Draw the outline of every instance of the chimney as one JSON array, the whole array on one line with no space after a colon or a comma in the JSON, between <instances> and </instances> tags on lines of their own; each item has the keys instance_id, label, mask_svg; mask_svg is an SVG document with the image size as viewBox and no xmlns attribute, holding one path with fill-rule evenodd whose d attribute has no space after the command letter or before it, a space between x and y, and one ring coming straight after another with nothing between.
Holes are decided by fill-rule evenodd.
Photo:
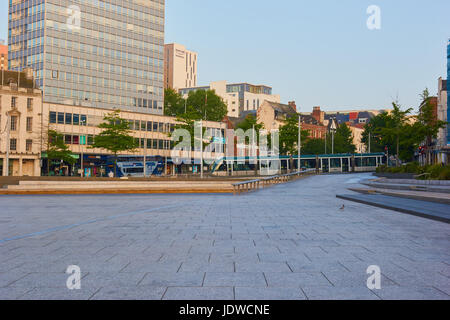
<instances>
[{"instance_id":1,"label":"chimney","mask_svg":"<svg viewBox=\"0 0 450 320\"><path fill-rule=\"evenodd\" d=\"M292 107L297 111L296 101L295 103L295 101L292 101L288 102L288 105Z\"/></svg>"},{"instance_id":2,"label":"chimney","mask_svg":"<svg viewBox=\"0 0 450 320\"><path fill-rule=\"evenodd\" d=\"M325 114L326 113L322 112L320 106L317 106L313 108L312 117L321 124L324 122Z\"/></svg>"}]
</instances>

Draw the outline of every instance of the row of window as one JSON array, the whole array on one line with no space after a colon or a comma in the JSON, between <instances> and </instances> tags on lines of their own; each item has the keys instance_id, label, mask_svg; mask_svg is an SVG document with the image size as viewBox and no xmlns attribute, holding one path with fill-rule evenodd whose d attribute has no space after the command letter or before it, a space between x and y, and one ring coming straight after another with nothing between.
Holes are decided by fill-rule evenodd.
<instances>
[{"instance_id":1,"label":"row of window","mask_svg":"<svg viewBox=\"0 0 450 320\"><path fill-rule=\"evenodd\" d=\"M19 130L19 120L18 116L11 116L10 119L10 131L15 132ZM33 130L33 117L27 117L26 120L26 131L28 132L32 132ZM1 117L0 115L0 119L1 121Z\"/></svg>"},{"instance_id":2,"label":"row of window","mask_svg":"<svg viewBox=\"0 0 450 320\"><path fill-rule=\"evenodd\" d=\"M85 28L81 28L80 32L82 36L86 39L92 38L99 39L103 41L108 41L117 45L126 45L130 47L134 47L139 48L143 50L150 51L154 51L163 54L163 46L159 44L159 41L155 44L148 41L143 41L132 39L133 38L119 36L112 33L105 33L100 31L94 30L90 30ZM48 25L64 31L67 30L67 26L63 24L57 22L51 21ZM129 24L124 24L121 30L126 30L132 33L134 26ZM97 24L97 20L93 23Z\"/></svg>"},{"instance_id":3,"label":"row of window","mask_svg":"<svg viewBox=\"0 0 450 320\"><path fill-rule=\"evenodd\" d=\"M90 70L105 73L106 76L109 73L115 73L121 76L126 75L134 78L137 83L139 78L156 81L162 81L162 74L149 71L135 69L122 66L75 58L47 53L45 60L54 64L64 65L72 67L77 67L77 69L89 69L84 71L88 74ZM127 81L112 80L112 79L85 76L79 73L67 73L59 71L56 71L51 74L47 72L46 77L50 79L50 78L63 80L71 82L78 82L82 81L91 84L112 87L118 87L138 92L142 91L159 95L162 95L162 89L158 87L140 85L130 83Z\"/></svg>"},{"instance_id":4,"label":"row of window","mask_svg":"<svg viewBox=\"0 0 450 320\"><path fill-rule=\"evenodd\" d=\"M144 35L150 38L150 36L158 40L162 40L164 37L164 32L144 27L134 24L129 24L115 20L87 13L83 13L82 18L80 22L84 20L92 23L97 26L102 26L108 28L115 28L119 30L127 30L131 32ZM46 25L48 28L52 28L59 31L67 32L67 31L79 33L82 36L92 36L92 30L85 28L85 24L83 28L75 28L71 27L66 23L61 23L56 21L50 20L46 20ZM62 15L62 19L66 20L68 16L66 12ZM66 8L63 9L67 10Z\"/></svg>"},{"instance_id":5,"label":"row of window","mask_svg":"<svg viewBox=\"0 0 450 320\"><path fill-rule=\"evenodd\" d=\"M164 25L164 18L149 14L121 6L112 4L107 2L96 0L76 0L74 1L82 4L89 5L95 8L105 9L124 16L128 17L132 20L137 19L157 24ZM146 6L150 6L159 11L161 16L165 6L154 1L145 1L149 4ZM54 5L51 5L53 10L55 10Z\"/></svg>"},{"instance_id":6,"label":"row of window","mask_svg":"<svg viewBox=\"0 0 450 320\"><path fill-rule=\"evenodd\" d=\"M90 101L97 102L106 103L117 106L122 106L146 108L151 108L155 110L162 110L163 103L160 101L145 99L146 101L142 98L137 98L113 95L109 94L104 94L95 92L91 92L83 90L79 90L59 88L47 86L45 88L45 98L48 102L53 101L55 103L60 103L65 99L74 99L82 101ZM55 97L55 99L51 100L51 96Z\"/></svg>"},{"instance_id":7,"label":"row of window","mask_svg":"<svg viewBox=\"0 0 450 320\"><path fill-rule=\"evenodd\" d=\"M73 114L72 113L50 112L50 123L53 124L57 124L76 125L87 126L87 115Z\"/></svg>"},{"instance_id":8,"label":"row of window","mask_svg":"<svg viewBox=\"0 0 450 320\"><path fill-rule=\"evenodd\" d=\"M18 144L18 140L15 138L11 138L9 144L9 150L12 151L17 151L19 147ZM28 139L24 142L26 142L26 152L30 152L32 151L33 141L34 140Z\"/></svg>"},{"instance_id":9,"label":"row of window","mask_svg":"<svg viewBox=\"0 0 450 320\"><path fill-rule=\"evenodd\" d=\"M18 106L18 97L14 96L11 96L11 108L17 108ZM28 111L32 111L33 107L33 98L27 98L27 109ZM2 106L2 100L0 95L0 111Z\"/></svg>"},{"instance_id":10,"label":"row of window","mask_svg":"<svg viewBox=\"0 0 450 320\"><path fill-rule=\"evenodd\" d=\"M137 131L158 132L165 133L174 132L175 125L170 123L156 122L152 121L130 120L125 120L128 121L130 130ZM88 123L88 119L87 115L79 114L68 113L58 112L51 111L49 119L51 124L75 125L84 126L92 126L92 123Z\"/></svg>"},{"instance_id":11,"label":"row of window","mask_svg":"<svg viewBox=\"0 0 450 320\"><path fill-rule=\"evenodd\" d=\"M46 37L46 45L56 47L70 52L70 57L78 56L72 52L75 51L90 54L97 56L110 58L123 61L115 61L120 66L129 65L130 62L138 63L157 68L162 68L165 62L161 59L155 59L149 54L143 55L139 55L120 50L111 49L93 45L85 44L79 42L61 39L54 37ZM65 57L65 64L71 65L77 63L77 60L68 60L69 57ZM47 61L51 61L56 59L49 60L46 56ZM96 64L93 64L92 68L95 68ZM127 74L127 72L123 72L123 74ZM146 52L144 48L142 51ZM121 47L123 45L117 45Z\"/></svg>"},{"instance_id":12,"label":"row of window","mask_svg":"<svg viewBox=\"0 0 450 320\"><path fill-rule=\"evenodd\" d=\"M174 145L173 141L169 140L155 139L151 139L135 138L135 142L138 148L145 149L145 148L149 149L162 150L169 150L173 149ZM94 139L95 139L93 135L82 136L78 135L66 134L64 136L64 143L68 145L78 145L82 144L82 145L86 144L91 147L94 143Z\"/></svg>"}]
</instances>

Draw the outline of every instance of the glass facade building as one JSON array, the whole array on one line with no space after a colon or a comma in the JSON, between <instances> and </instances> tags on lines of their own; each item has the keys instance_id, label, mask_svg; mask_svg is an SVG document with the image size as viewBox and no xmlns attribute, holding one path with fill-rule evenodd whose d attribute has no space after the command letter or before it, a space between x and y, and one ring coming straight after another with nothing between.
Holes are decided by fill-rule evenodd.
<instances>
[{"instance_id":1,"label":"glass facade building","mask_svg":"<svg viewBox=\"0 0 450 320\"><path fill-rule=\"evenodd\" d=\"M164 33L165 0L9 0L9 48L8 65L11 70L21 70L28 67L34 69L37 85L43 90L44 102L66 104L72 104L93 107L127 110L155 114L163 114L163 85Z\"/></svg>"}]
</instances>

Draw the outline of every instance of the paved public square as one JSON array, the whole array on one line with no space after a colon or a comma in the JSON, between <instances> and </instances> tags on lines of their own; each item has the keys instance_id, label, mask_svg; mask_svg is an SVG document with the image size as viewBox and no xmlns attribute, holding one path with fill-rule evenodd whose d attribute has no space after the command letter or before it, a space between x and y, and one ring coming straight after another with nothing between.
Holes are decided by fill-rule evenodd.
<instances>
[{"instance_id":1,"label":"paved public square","mask_svg":"<svg viewBox=\"0 0 450 320\"><path fill-rule=\"evenodd\" d=\"M241 196L223 195L139 195L51 196L1 196L0 201L0 299L240 299L450 299L450 225L444 223L337 199L336 193L351 193L347 188L358 185L359 180L369 178L368 174L316 176ZM370 291L367 286L367 268L372 265L380 266L382 272L381 289ZM65 271L72 264L81 268L81 290L68 290L66 283L69 276Z\"/></svg>"}]
</instances>

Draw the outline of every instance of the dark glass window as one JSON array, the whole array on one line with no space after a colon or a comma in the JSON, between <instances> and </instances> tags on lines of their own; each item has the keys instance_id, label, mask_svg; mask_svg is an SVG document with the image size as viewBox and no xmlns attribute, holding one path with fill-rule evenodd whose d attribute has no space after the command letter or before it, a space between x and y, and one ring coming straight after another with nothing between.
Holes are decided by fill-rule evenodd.
<instances>
[{"instance_id":1,"label":"dark glass window","mask_svg":"<svg viewBox=\"0 0 450 320\"><path fill-rule=\"evenodd\" d=\"M73 124L75 125L79 125L80 115L78 114L73 114Z\"/></svg>"},{"instance_id":2,"label":"dark glass window","mask_svg":"<svg viewBox=\"0 0 450 320\"><path fill-rule=\"evenodd\" d=\"M85 115L81 115L80 117L81 121L80 121L82 126L86 126L87 124L87 116Z\"/></svg>"},{"instance_id":3,"label":"dark glass window","mask_svg":"<svg viewBox=\"0 0 450 320\"><path fill-rule=\"evenodd\" d=\"M66 113L65 116L65 124L70 125L72 124L72 114L70 113Z\"/></svg>"},{"instance_id":4,"label":"dark glass window","mask_svg":"<svg viewBox=\"0 0 450 320\"><path fill-rule=\"evenodd\" d=\"M153 122L149 121L147 123L147 131L152 131L152 123Z\"/></svg>"},{"instance_id":5,"label":"dark glass window","mask_svg":"<svg viewBox=\"0 0 450 320\"><path fill-rule=\"evenodd\" d=\"M58 124L64 124L64 113L58 113L57 118Z\"/></svg>"},{"instance_id":6,"label":"dark glass window","mask_svg":"<svg viewBox=\"0 0 450 320\"><path fill-rule=\"evenodd\" d=\"M50 123L52 124L56 124L57 122L57 113L55 112L50 112Z\"/></svg>"}]
</instances>

